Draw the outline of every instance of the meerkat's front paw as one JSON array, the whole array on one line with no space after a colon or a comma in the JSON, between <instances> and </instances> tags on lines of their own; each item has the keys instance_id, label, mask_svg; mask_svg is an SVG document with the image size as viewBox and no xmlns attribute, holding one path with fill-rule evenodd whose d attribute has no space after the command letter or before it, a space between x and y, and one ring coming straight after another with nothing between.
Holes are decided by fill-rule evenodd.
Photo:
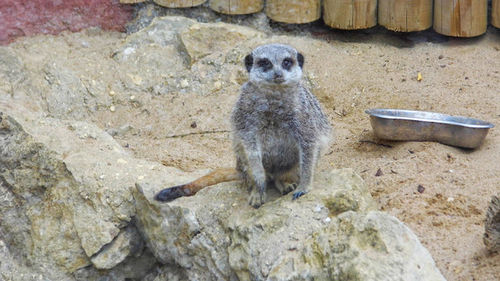
<instances>
[{"instance_id":1,"label":"meerkat's front paw","mask_svg":"<svg viewBox=\"0 0 500 281\"><path fill-rule=\"evenodd\" d=\"M253 188L249 196L249 205L250 205L255 208L258 208L265 203L265 192L260 192L255 188Z\"/></svg>"}]
</instances>

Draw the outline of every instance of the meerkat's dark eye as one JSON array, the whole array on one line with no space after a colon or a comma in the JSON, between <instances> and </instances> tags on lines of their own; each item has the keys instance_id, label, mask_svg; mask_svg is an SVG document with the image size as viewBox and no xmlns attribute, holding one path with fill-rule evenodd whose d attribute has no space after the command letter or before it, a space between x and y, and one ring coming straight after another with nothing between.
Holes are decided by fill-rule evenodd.
<instances>
[{"instance_id":1,"label":"meerkat's dark eye","mask_svg":"<svg viewBox=\"0 0 500 281\"><path fill-rule=\"evenodd\" d=\"M257 61L257 63L258 67L262 68L264 71L268 71L268 70L272 69L273 66L270 60L266 59L261 59Z\"/></svg>"},{"instance_id":2,"label":"meerkat's dark eye","mask_svg":"<svg viewBox=\"0 0 500 281\"><path fill-rule=\"evenodd\" d=\"M294 62L293 61L291 58L285 58L282 62L282 67L287 70L290 70L293 65Z\"/></svg>"}]
</instances>

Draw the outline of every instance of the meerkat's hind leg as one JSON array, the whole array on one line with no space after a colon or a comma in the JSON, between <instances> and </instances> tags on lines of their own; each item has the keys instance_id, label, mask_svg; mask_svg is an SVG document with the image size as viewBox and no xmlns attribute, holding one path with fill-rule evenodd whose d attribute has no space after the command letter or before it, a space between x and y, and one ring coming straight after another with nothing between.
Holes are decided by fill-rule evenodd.
<instances>
[{"instance_id":1,"label":"meerkat's hind leg","mask_svg":"<svg viewBox=\"0 0 500 281\"><path fill-rule=\"evenodd\" d=\"M277 181L276 180L275 185L279 192L283 195L285 195L289 193L297 188L297 183L293 182L291 183L287 182Z\"/></svg>"},{"instance_id":2,"label":"meerkat's hind leg","mask_svg":"<svg viewBox=\"0 0 500 281\"><path fill-rule=\"evenodd\" d=\"M299 179L298 168L297 166L284 173L281 173L275 177L274 184L275 186L282 195L288 194L290 192L296 189L298 185Z\"/></svg>"}]
</instances>

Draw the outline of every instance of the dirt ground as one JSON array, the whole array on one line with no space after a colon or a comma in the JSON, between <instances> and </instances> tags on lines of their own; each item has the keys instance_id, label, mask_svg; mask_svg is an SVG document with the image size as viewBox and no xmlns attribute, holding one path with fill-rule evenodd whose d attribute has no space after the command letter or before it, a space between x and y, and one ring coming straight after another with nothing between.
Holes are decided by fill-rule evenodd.
<instances>
[{"instance_id":1,"label":"dirt ground","mask_svg":"<svg viewBox=\"0 0 500 281\"><path fill-rule=\"evenodd\" d=\"M319 170L350 167L362 176L381 208L403 221L415 232L434 258L443 275L449 280L500 280L500 254L487 254L482 241L484 215L491 196L500 192L500 30L491 28L485 36L472 39L451 39L427 32L402 35L384 31L380 28L367 31L345 32L315 27L305 36L292 42L306 57L305 71L335 130L335 140L320 162ZM223 85L212 95L178 92L163 96L136 95L135 99L141 100L141 108L137 108L137 103L121 102L112 113L106 108L99 108L90 119L104 129L115 128L129 124L132 128L114 137L138 157L145 158L189 171L234 166L227 116L236 98L238 85ZM432 142L389 142L376 139L373 135L368 116L363 112L370 108L392 108L424 110L478 118L494 123L497 127L490 131L483 145L478 150L466 150ZM15 50L24 53L28 69L36 70L35 62L45 56L68 56L74 64L92 61L97 69L87 71L97 79L110 79L108 72L97 74L104 66L99 66L100 56L111 53L123 35L113 33L83 34L66 34L60 39L41 37L19 40L9 46ZM74 48L84 38L91 48ZM143 114L145 107L150 113L146 118ZM418 73L422 74L422 81L417 81ZM26 59L32 57L33 65Z\"/></svg>"}]
</instances>

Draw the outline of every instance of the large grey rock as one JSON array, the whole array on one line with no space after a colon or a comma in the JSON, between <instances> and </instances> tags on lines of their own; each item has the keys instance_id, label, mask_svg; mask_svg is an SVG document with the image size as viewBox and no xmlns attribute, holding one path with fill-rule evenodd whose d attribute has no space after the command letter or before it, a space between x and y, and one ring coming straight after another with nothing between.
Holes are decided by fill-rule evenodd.
<instances>
[{"instance_id":1,"label":"large grey rock","mask_svg":"<svg viewBox=\"0 0 500 281\"><path fill-rule=\"evenodd\" d=\"M183 176L178 170L150 162L134 159L106 133L95 126L84 122L54 119L31 113L19 105L7 105L0 103L0 188L4 195L0 201L0 209L2 216L1 233L6 234L3 238L14 252L48 276L56 276L72 273L93 263L99 268L109 269L121 263L130 256L137 257L142 253L141 239L129 224L135 212L134 201L130 192L136 181L150 177L167 178L172 175L170 183Z\"/></svg>"},{"instance_id":2,"label":"large grey rock","mask_svg":"<svg viewBox=\"0 0 500 281\"><path fill-rule=\"evenodd\" d=\"M348 211L340 215L327 227L313 234L312 238L306 242L302 256L303 271L297 271L296 276L312 276L307 280L333 280L344 281L367 280L379 281L388 280L445 280L437 269L433 260L429 253L421 244L416 236L402 223L395 218L383 212L373 211L364 214ZM290 278L281 278L286 271L282 271L279 278L270 278L270 280L290 280Z\"/></svg>"},{"instance_id":3,"label":"large grey rock","mask_svg":"<svg viewBox=\"0 0 500 281\"><path fill-rule=\"evenodd\" d=\"M136 203L138 226L148 246L160 262L170 264L175 263L184 269L187 280L444 280L431 257L412 232L396 219L383 213L377 212L373 201L361 178L348 169L321 173L315 181L315 188L300 200L292 201L291 195L283 196L272 194L270 201L257 210L248 206L246 192L231 183L222 184L202 190L195 197L178 199L168 204L159 204L151 199L159 189L154 183L138 183L133 193Z\"/></svg>"},{"instance_id":4,"label":"large grey rock","mask_svg":"<svg viewBox=\"0 0 500 281\"><path fill-rule=\"evenodd\" d=\"M208 24L194 24L187 29L180 33L181 41L189 56L191 64L212 53L217 52L230 50L233 47L251 39L260 39L265 37L264 33L259 32L254 29L240 26L222 23L210 23Z\"/></svg>"}]
</instances>

